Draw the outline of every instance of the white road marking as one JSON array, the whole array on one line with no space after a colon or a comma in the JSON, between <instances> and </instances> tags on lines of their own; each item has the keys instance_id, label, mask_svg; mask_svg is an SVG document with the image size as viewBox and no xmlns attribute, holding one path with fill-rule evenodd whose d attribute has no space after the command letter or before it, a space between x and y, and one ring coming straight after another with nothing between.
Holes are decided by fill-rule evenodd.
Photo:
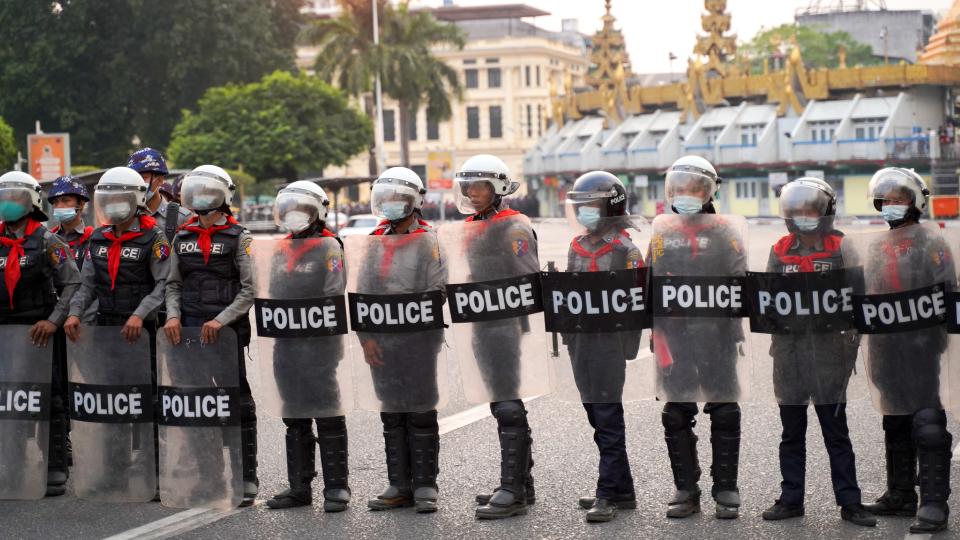
<instances>
[{"instance_id":1,"label":"white road marking","mask_svg":"<svg viewBox=\"0 0 960 540\"><path fill-rule=\"evenodd\" d=\"M156 540L170 538L198 528L243 511L247 508L235 508L227 510L199 509L190 509L107 538L104 540ZM439 433L443 435L492 416L488 403L465 410L465 411L439 419ZM525 404L535 400L538 396L524 399Z\"/></svg>"},{"instance_id":2,"label":"white road marking","mask_svg":"<svg viewBox=\"0 0 960 540\"><path fill-rule=\"evenodd\" d=\"M952 461L960 461L960 443L958 443L953 452L952 459Z\"/></svg>"}]
</instances>

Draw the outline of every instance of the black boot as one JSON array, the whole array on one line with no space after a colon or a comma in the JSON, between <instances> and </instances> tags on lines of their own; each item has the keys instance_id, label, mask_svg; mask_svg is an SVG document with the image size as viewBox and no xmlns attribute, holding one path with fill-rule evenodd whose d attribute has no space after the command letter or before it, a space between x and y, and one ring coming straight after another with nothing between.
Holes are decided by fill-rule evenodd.
<instances>
[{"instance_id":1,"label":"black boot","mask_svg":"<svg viewBox=\"0 0 960 540\"><path fill-rule=\"evenodd\" d=\"M297 424L286 428L286 445L288 477L290 488L281 492L266 502L267 506L274 509L284 509L312 505L312 489L311 482L317 475L315 468L315 455L317 438L313 434L312 425L304 430L301 425Z\"/></svg>"},{"instance_id":2,"label":"black boot","mask_svg":"<svg viewBox=\"0 0 960 540\"><path fill-rule=\"evenodd\" d=\"M410 507L414 505L413 495L410 484L410 472L407 429L405 419L401 413L380 413L384 423L384 435L388 477L391 484L375 499L368 501L368 508L375 510L386 510L404 507Z\"/></svg>"},{"instance_id":3,"label":"black boot","mask_svg":"<svg viewBox=\"0 0 960 540\"><path fill-rule=\"evenodd\" d=\"M494 493L487 504L476 509L476 517L483 519L499 519L528 514L526 498L526 473L531 452L532 437L526 427L502 427L500 431L501 459L501 486Z\"/></svg>"},{"instance_id":4,"label":"black boot","mask_svg":"<svg viewBox=\"0 0 960 540\"><path fill-rule=\"evenodd\" d=\"M351 493L348 483L348 442L345 418L341 416L336 418L318 419L318 426L323 426L323 430L318 429L318 438L321 455L321 461L324 483L324 512L338 512L346 510L351 498Z\"/></svg>"},{"instance_id":5,"label":"black boot","mask_svg":"<svg viewBox=\"0 0 960 540\"><path fill-rule=\"evenodd\" d=\"M737 484L738 480L739 453L741 437L741 413L738 403L724 403L718 405L710 412L711 418L711 442L713 454L711 473L714 482L712 494L716 502L715 517L722 519L733 519L739 517L739 507L741 503Z\"/></svg>"},{"instance_id":6,"label":"black boot","mask_svg":"<svg viewBox=\"0 0 960 540\"><path fill-rule=\"evenodd\" d=\"M700 490L698 484L701 473L699 465L696 446L698 438L693 432L687 419L679 410L668 403L664 408L662 415L662 419L665 430L664 434L672 469L676 489L675 493L668 503L667 517L676 518L685 518L700 511Z\"/></svg>"},{"instance_id":7,"label":"black boot","mask_svg":"<svg viewBox=\"0 0 960 540\"><path fill-rule=\"evenodd\" d=\"M426 427L416 427L411 424L409 432L409 447L411 458L411 469L412 483L414 487L415 510L419 513L426 513L435 512L438 508L438 494L437 477L439 470L439 427L430 426ZM434 411L432 417L435 425L436 412ZM411 413L411 415L425 413Z\"/></svg>"},{"instance_id":8,"label":"black boot","mask_svg":"<svg viewBox=\"0 0 960 540\"><path fill-rule=\"evenodd\" d=\"M534 461L531 456L527 472L525 475L526 501L527 505L535 504L536 500L536 494L532 469ZM476 503L482 506L488 504L490 500L499 488L499 485L487 493L476 495L475 499ZM588 509L594 505L592 499L590 504L584 507L582 502L581 507Z\"/></svg>"},{"instance_id":9,"label":"black boot","mask_svg":"<svg viewBox=\"0 0 960 540\"><path fill-rule=\"evenodd\" d=\"M914 426L913 435L918 447L920 503L917 513L917 520L910 526L910 532L914 534L936 533L947 528L949 512L947 501L951 492L950 480L952 436L946 429L946 416L943 410L923 409L914 416Z\"/></svg>"},{"instance_id":10,"label":"black boot","mask_svg":"<svg viewBox=\"0 0 960 540\"><path fill-rule=\"evenodd\" d=\"M916 516L918 499L915 489L917 474L917 448L913 442L903 443L891 443L888 436L885 442L887 478L887 491L872 504L863 505L867 511L875 515L893 515L907 517Z\"/></svg>"},{"instance_id":11,"label":"black boot","mask_svg":"<svg viewBox=\"0 0 960 540\"><path fill-rule=\"evenodd\" d=\"M241 396L241 434L243 481L243 497L240 507L251 506L254 502L258 493L259 483L257 475L257 453L258 447L257 432L256 406L252 396Z\"/></svg>"},{"instance_id":12,"label":"black boot","mask_svg":"<svg viewBox=\"0 0 960 540\"><path fill-rule=\"evenodd\" d=\"M46 496L59 496L64 494L66 490L65 485L69 477L69 469L67 463L67 443L68 439L66 414L61 396L52 396L51 401L51 412L49 426L48 474Z\"/></svg>"}]
</instances>

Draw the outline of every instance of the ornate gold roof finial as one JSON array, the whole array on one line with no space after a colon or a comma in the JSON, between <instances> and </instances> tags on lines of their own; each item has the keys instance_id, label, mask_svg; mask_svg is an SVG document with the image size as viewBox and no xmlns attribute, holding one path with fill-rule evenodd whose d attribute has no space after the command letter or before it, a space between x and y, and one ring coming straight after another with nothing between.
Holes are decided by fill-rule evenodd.
<instances>
[{"instance_id":1,"label":"ornate gold roof finial","mask_svg":"<svg viewBox=\"0 0 960 540\"><path fill-rule=\"evenodd\" d=\"M698 37L698 42L694 49L695 53L704 56L708 56L708 60L704 67L705 72L714 71L723 76L727 75L725 63L728 55L734 56L737 49L737 34L726 36L722 34L730 30L731 15L724 13L726 8L726 0L704 0L705 9L710 13L701 17L703 30L709 33L707 37Z\"/></svg>"},{"instance_id":2,"label":"ornate gold roof finial","mask_svg":"<svg viewBox=\"0 0 960 540\"><path fill-rule=\"evenodd\" d=\"M586 83L597 88L603 85L610 87L614 83L618 66L622 66L626 77L631 76L629 57L627 53L624 39L620 30L614 28L615 18L611 12L612 7L611 0L605 0L606 13L602 18L603 28L595 34L590 58L591 68L586 76Z\"/></svg>"},{"instance_id":3,"label":"ornate gold roof finial","mask_svg":"<svg viewBox=\"0 0 960 540\"><path fill-rule=\"evenodd\" d=\"M846 57L847 53L845 46L841 43L838 51L839 69L847 69Z\"/></svg>"}]
</instances>

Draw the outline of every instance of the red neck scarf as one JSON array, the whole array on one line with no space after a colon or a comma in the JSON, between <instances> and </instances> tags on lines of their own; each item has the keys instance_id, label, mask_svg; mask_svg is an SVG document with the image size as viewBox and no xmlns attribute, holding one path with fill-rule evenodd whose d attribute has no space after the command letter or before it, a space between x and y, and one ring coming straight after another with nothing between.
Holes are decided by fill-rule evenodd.
<instances>
[{"instance_id":1,"label":"red neck scarf","mask_svg":"<svg viewBox=\"0 0 960 540\"><path fill-rule=\"evenodd\" d=\"M593 272L598 271L597 259L601 256L614 250L617 245L622 245L622 242L618 238L600 248L596 253L591 253L584 248L580 243L579 239L575 239L571 246L574 252L583 257L586 257L590 259L589 271Z\"/></svg>"},{"instance_id":2,"label":"red neck scarf","mask_svg":"<svg viewBox=\"0 0 960 540\"><path fill-rule=\"evenodd\" d=\"M893 246L885 242L882 249L887 256L887 266L883 276L883 282L895 291L903 291L903 287L899 275L899 259L897 253ZM913 240L909 239L902 242L896 247L902 251L906 251L909 247L913 245Z\"/></svg>"},{"instance_id":3,"label":"red neck scarf","mask_svg":"<svg viewBox=\"0 0 960 540\"><path fill-rule=\"evenodd\" d=\"M680 227L676 230L689 239L692 249L692 256L691 260L696 260L698 256L698 244L696 238L696 232L716 226L718 223L709 223L692 227Z\"/></svg>"},{"instance_id":4,"label":"red neck scarf","mask_svg":"<svg viewBox=\"0 0 960 540\"><path fill-rule=\"evenodd\" d=\"M778 258L779 261L785 264L799 264L799 272L814 272L814 266L813 261L819 259L828 258L839 249L841 241L840 236L830 235L823 235L822 239L825 251L806 256L792 255L785 255L797 240L797 233L792 233L780 239L774 246L774 253Z\"/></svg>"},{"instance_id":5,"label":"red neck scarf","mask_svg":"<svg viewBox=\"0 0 960 540\"><path fill-rule=\"evenodd\" d=\"M0 245L12 248L7 256L5 275L5 283L10 299L10 305L12 310L14 308L13 301L14 291L17 283L21 275L20 263L20 259L25 254L22 246L26 241L28 236L34 233L41 224L32 218L28 218L23 238L14 240L6 237L6 223L0 223Z\"/></svg>"},{"instance_id":6,"label":"red neck scarf","mask_svg":"<svg viewBox=\"0 0 960 540\"><path fill-rule=\"evenodd\" d=\"M85 228L83 233L80 238L71 242L67 242L70 247L75 247L84 244L90 237L95 228L89 226ZM61 230L60 225L51 231L55 234L59 234Z\"/></svg>"},{"instance_id":7,"label":"red neck scarf","mask_svg":"<svg viewBox=\"0 0 960 540\"><path fill-rule=\"evenodd\" d=\"M114 290L116 277L118 273L123 242L142 236L144 232L127 231L118 238L117 238L112 230L105 230L103 234L107 239L113 241L108 250L108 269L111 279L111 290ZM144 229L151 229L156 226L156 222L154 218L147 216L139 216L141 231Z\"/></svg>"},{"instance_id":8,"label":"red neck scarf","mask_svg":"<svg viewBox=\"0 0 960 540\"><path fill-rule=\"evenodd\" d=\"M396 249L397 249L416 239L411 235L426 232L425 228L430 226L425 222L418 219L417 222L423 227L413 231L408 230L406 234L396 235L400 237L395 240L384 243L384 250L381 263L381 277L386 278L389 274L390 268ZM372 233L379 236L386 234L387 228L379 228ZM383 221L377 226L379 227L389 222Z\"/></svg>"},{"instance_id":9,"label":"red neck scarf","mask_svg":"<svg viewBox=\"0 0 960 540\"><path fill-rule=\"evenodd\" d=\"M481 225L476 229L477 233L476 234L465 239L464 250L468 250L471 243L489 224L489 222L521 214L517 211L508 208L499 212L498 212L488 219L483 219L482 214L476 214L467 218L465 222L473 222L478 221ZM477 220L476 219L479 215L481 219Z\"/></svg>"},{"instance_id":10,"label":"red neck scarf","mask_svg":"<svg viewBox=\"0 0 960 540\"><path fill-rule=\"evenodd\" d=\"M211 238L213 234L221 230L230 228L230 224L238 224L233 217L224 215L227 219L227 225L213 226L209 228L204 228L200 226L190 225L194 223L199 223L199 216L195 216L180 228L199 234L198 243L203 254L205 264L208 263L211 247Z\"/></svg>"},{"instance_id":11,"label":"red neck scarf","mask_svg":"<svg viewBox=\"0 0 960 540\"><path fill-rule=\"evenodd\" d=\"M287 243L281 244L281 251L288 257L286 267L286 271L289 275L296 266L299 259L305 254L323 242L323 238L314 238L310 239L306 239L299 248L295 250ZM321 235L323 237L336 237L336 235L323 228ZM293 239L291 234L284 239Z\"/></svg>"}]
</instances>

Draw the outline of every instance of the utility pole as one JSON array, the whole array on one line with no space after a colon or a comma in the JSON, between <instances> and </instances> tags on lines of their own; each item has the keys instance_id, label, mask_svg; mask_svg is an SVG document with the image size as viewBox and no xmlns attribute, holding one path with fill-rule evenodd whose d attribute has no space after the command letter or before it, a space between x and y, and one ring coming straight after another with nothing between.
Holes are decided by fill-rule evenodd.
<instances>
[{"instance_id":1,"label":"utility pole","mask_svg":"<svg viewBox=\"0 0 960 540\"><path fill-rule=\"evenodd\" d=\"M670 64L670 79L671 83L675 82L674 78L673 61L678 58L674 53L670 52L669 52L668 56Z\"/></svg>"},{"instance_id":2,"label":"utility pole","mask_svg":"<svg viewBox=\"0 0 960 540\"><path fill-rule=\"evenodd\" d=\"M384 142L382 96L380 69L378 69L376 75L375 89L376 95L377 120L376 133L376 157L377 161L378 175L383 173L385 169L385 163L383 146ZM371 0L373 8L373 39L375 47L379 48L378 6L378 0Z\"/></svg>"}]
</instances>

